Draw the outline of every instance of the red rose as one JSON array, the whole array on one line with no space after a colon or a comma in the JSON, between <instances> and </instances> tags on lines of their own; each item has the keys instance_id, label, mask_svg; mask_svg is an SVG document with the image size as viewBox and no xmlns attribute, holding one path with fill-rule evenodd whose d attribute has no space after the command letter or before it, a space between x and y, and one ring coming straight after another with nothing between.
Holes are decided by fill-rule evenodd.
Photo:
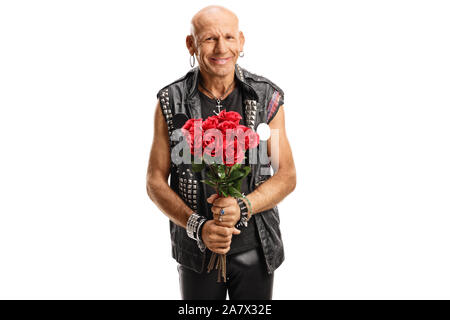
<instances>
[{"instance_id":1,"label":"red rose","mask_svg":"<svg viewBox=\"0 0 450 320\"><path fill-rule=\"evenodd\" d=\"M226 112L228 111L222 110L217 117L219 117L218 118L220 122L225 121L230 121L238 125L242 117L238 112L232 111Z\"/></svg>"},{"instance_id":2,"label":"red rose","mask_svg":"<svg viewBox=\"0 0 450 320\"><path fill-rule=\"evenodd\" d=\"M219 123L218 117L216 116L212 116L210 117L209 117L203 122L202 127L204 131L208 130L209 129L216 128Z\"/></svg>"},{"instance_id":3,"label":"red rose","mask_svg":"<svg viewBox=\"0 0 450 320\"><path fill-rule=\"evenodd\" d=\"M226 135L226 131L230 129L233 130L237 127L236 126L235 122L230 121L226 120L222 121L224 122L220 122L217 126L217 130L218 129L223 132L221 133L224 135Z\"/></svg>"}]
</instances>

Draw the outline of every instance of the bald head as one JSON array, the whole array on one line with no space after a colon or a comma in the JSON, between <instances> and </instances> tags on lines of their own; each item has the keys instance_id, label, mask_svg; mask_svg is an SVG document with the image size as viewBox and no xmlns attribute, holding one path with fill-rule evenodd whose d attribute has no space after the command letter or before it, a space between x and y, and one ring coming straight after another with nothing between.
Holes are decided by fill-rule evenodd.
<instances>
[{"instance_id":1,"label":"bald head","mask_svg":"<svg viewBox=\"0 0 450 320\"><path fill-rule=\"evenodd\" d=\"M192 17L191 22L191 34L196 41L201 34L204 29L208 27L212 24L224 22L235 26L238 31L239 29L239 21L237 16L230 10L224 7L216 5L212 5L204 8L199 11Z\"/></svg>"}]
</instances>

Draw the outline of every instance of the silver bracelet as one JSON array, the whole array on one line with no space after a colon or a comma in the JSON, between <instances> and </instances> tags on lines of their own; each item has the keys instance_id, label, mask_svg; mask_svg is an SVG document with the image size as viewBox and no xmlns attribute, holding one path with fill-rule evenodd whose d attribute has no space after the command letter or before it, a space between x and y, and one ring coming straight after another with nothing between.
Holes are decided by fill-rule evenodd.
<instances>
[{"instance_id":1,"label":"silver bracelet","mask_svg":"<svg viewBox=\"0 0 450 320\"><path fill-rule=\"evenodd\" d=\"M187 222L186 230L188 237L194 240L196 240L200 250L201 250L203 253L206 248L201 238L200 231L199 233L200 227L208 220L204 217L196 213L192 213L189 217L189 218Z\"/></svg>"},{"instance_id":2,"label":"silver bracelet","mask_svg":"<svg viewBox=\"0 0 450 320\"><path fill-rule=\"evenodd\" d=\"M196 240L196 236L194 233L196 232L200 218L201 218L201 216L193 212L189 217L187 223L186 230L188 237L192 238L192 239Z\"/></svg>"}]
</instances>

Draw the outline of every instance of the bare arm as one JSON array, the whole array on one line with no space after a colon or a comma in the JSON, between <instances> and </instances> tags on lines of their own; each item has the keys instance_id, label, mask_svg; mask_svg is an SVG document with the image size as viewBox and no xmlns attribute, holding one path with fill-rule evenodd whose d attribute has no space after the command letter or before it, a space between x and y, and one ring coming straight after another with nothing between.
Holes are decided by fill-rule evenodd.
<instances>
[{"instance_id":1,"label":"bare arm","mask_svg":"<svg viewBox=\"0 0 450 320\"><path fill-rule=\"evenodd\" d=\"M275 174L251 192L247 197L251 203L253 213L258 213L273 208L295 189L296 185L296 171L291 149L287 136L285 128L285 119L284 106L281 105L276 115L269 124L272 134L268 141L268 155L271 156L273 142L275 148L276 139L272 141L273 134L275 130L278 132L278 148L279 156L277 161L276 153L272 158L272 164Z\"/></svg>"},{"instance_id":2,"label":"bare arm","mask_svg":"<svg viewBox=\"0 0 450 320\"><path fill-rule=\"evenodd\" d=\"M158 99L154 117L154 133L148 166L147 175L147 192L150 198L164 214L175 223L180 226L186 228L187 221L192 211L184 202L170 187L168 183L168 179L170 172L171 159L170 156L169 141L167 124L165 120Z\"/></svg>"}]
</instances>

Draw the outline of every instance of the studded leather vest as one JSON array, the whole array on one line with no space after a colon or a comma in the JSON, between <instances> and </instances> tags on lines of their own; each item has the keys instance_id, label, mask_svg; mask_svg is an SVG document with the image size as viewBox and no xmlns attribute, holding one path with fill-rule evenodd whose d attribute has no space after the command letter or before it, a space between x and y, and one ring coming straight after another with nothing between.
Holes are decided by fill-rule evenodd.
<instances>
[{"instance_id":1,"label":"studded leather vest","mask_svg":"<svg viewBox=\"0 0 450 320\"><path fill-rule=\"evenodd\" d=\"M201 118L201 106L198 91L199 68L195 67L182 77L161 89L157 95L168 127L170 152L174 147L178 143L170 138L175 130L182 127L185 121L192 118ZM245 125L255 130L260 123L267 123L283 103L284 94L282 90L267 78L254 74L235 64L235 78L242 86L245 112L244 121ZM273 208L259 213L252 216L256 224L264 255L268 274L272 273L284 260L284 248L279 226L280 220L277 205ZM199 186L200 180L205 179L205 170L199 173L193 172L190 164L176 164L171 161L170 178L170 186L192 210L211 219L205 194L201 194ZM172 249L172 257L181 264L199 273L206 269L206 252L201 252L198 247L196 241L188 237L185 229L169 220ZM258 161L254 164L250 164L251 170L249 175L251 192L271 177L270 162L266 152L266 156L261 156L260 152L256 152ZM267 148L267 141L261 140L258 148Z\"/></svg>"}]
</instances>

